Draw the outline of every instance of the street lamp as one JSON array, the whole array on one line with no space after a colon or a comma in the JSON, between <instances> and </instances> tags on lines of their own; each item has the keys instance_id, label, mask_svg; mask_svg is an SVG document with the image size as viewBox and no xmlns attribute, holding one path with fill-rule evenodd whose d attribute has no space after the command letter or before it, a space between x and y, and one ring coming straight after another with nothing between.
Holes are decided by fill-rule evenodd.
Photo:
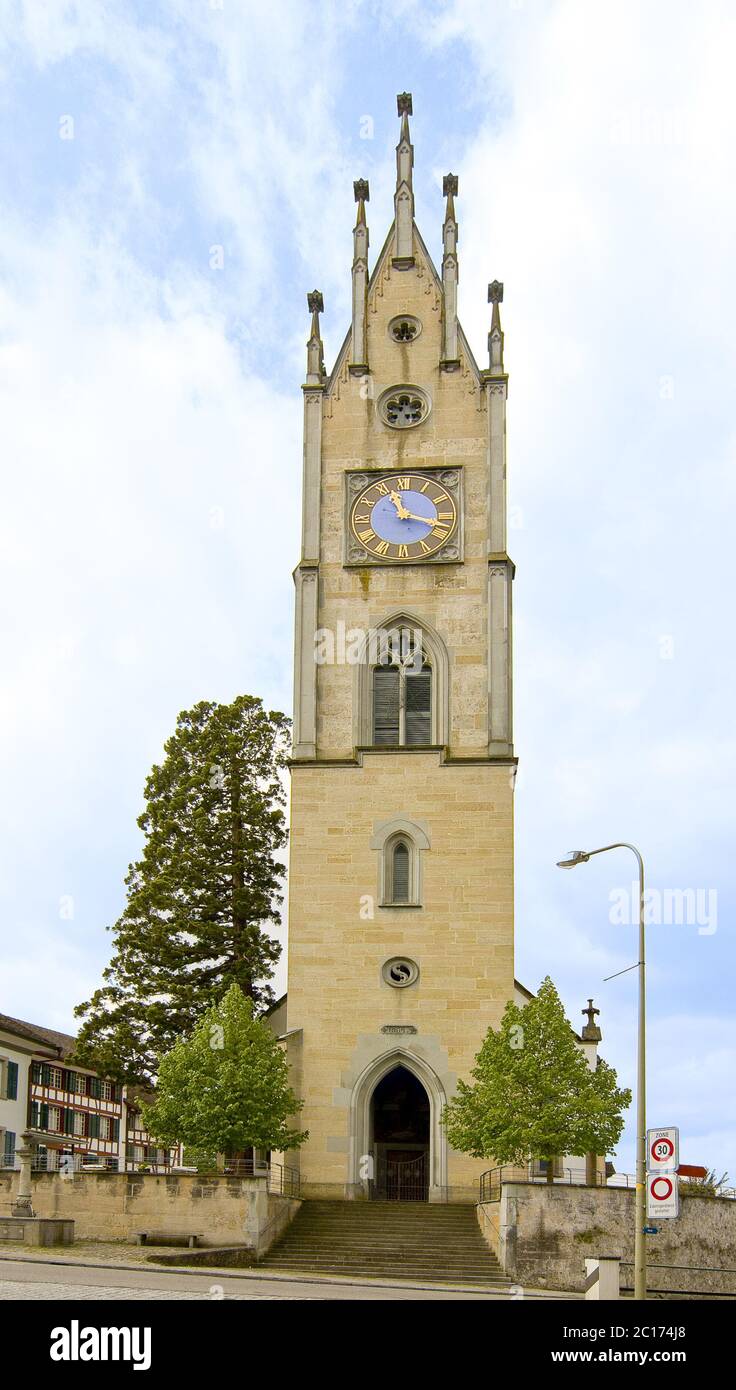
<instances>
[{"instance_id":1,"label":"street lamp","mask_svg":"<svg viewBox=\"0 0 736 1390\"><path fill-rule=\"evenodd\" d=\"M645 938L644 915L644 867L641 854L634 845L621 842L590 851L574 851L557 863L558 867L568 869L587 862L592 856L620 848L628 849L636 856L639 871L639 989L637 1069L637 1108L635 1222L635 1278L634 1297L638 1300L646 1300L646 1249L644 1228L646 1220L646 1072L645 1049Z\"/></svg>"}]
</instances>

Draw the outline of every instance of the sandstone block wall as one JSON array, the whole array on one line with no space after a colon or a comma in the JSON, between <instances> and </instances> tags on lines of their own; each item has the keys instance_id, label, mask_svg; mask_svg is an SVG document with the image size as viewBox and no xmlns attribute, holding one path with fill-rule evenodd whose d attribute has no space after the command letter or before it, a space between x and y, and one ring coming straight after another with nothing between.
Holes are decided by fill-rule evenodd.
<instances>
[{"instance_id":1,"label":"sandstone block wall","mask_svg":"<svg viewBox=\"0 0 736 1390\"><path fill-rule=\"evenodd\" d=\"M550 1288L583 1290L585 1257L600 1255L618 1255L622 1261L621 1285L633 1285L634 1189L536 1185L529 1183L504 1183L500 1201L486 1204L482 1225L488 1235L498 1230L498 1253L505 1272L518 1283ZM725 1199L710 1200L690 1197L682 1199L680 1218L657 1222L659 1234L647 1237L650 1291L736 1292L736 1202Z\"/></svg>"},{"instance_id":2,"label":"sandstone block wall","mask_svg":"<svg viewBox=\"0 0 736 1390\"><path fill-rule=\"evenodd\" d=\"M76 1240L133 1240L138 1231L179 1236L199 1235L205 1245L240 1245L263 1248L264 1234L271 1243L299 1208L299 1201L265 1191L265 1180L220 1176L204 1178L191 1174L160 1175L136 1173L75 1174L68 1177L55 1173L36 1173L32 1179L32 1200L36 1216L74 1220ZM19 1173L0 1173L0 1210L7 1211L17 1187Z\"/></svg>"}]
</instances>

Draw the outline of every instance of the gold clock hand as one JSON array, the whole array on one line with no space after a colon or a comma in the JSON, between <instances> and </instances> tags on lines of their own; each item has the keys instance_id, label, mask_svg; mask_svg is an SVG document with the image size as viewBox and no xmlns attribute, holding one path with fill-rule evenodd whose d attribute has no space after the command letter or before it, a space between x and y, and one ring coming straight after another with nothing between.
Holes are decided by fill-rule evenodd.
<instances>
[{"instance_id":1,"label":"gold clock hand","mask_svg":"<svg viewBox=\"0 0 736 1390\"><path fill-rule=\"evenodd\" d=\"M399 493L396 491L390 491L389 496L391 501L395 507L399 518L402 519L408 515L401 501Z\"/></svg>"},{"instance_id":2,"label":"gold clock hand","mask_svg":"<svg viewBox=\"0 0 736 1390\"><path fill-rule=\"evenodd\" d=\"M436 517L432 518L424 516L419 516L403 509L403 518L416 520L428 525L429 526L434 526L436 522Z\"/></svg>"}]
</instances>

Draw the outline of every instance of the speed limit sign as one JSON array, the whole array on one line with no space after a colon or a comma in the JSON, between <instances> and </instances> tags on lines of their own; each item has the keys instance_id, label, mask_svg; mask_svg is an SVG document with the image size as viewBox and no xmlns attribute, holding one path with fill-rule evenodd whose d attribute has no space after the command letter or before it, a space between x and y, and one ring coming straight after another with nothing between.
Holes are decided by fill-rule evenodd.
<instances>
[{"instance_id":1,"label":"speed limit sign","mask_svg":"<svg viewBox=\"0 0 736 1390\"><path fill-rule=\"evenodd\" d=\"M649 1172L671 1172L676 1171L679 1164L679 1132L677 1127L647 1130L647 1168Z\"/></svg>"}]
</instances>

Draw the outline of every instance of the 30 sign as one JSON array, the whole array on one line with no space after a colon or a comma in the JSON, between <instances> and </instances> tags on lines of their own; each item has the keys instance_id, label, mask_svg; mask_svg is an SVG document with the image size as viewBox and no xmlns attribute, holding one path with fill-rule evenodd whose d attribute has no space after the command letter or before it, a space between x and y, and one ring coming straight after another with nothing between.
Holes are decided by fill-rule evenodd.
<instances>
[{"instance_id":1,"label":"30 sign","mask_svg":"<svg viewBox=\"0 0 736 1390\"><path fill-rule=\"evenodd\" d=\"M675 1172L679 1164L679 1132L677 1127L651 1129L647 1131L647 1168L649 1172Z\"/></svg>"}]
</instances>

